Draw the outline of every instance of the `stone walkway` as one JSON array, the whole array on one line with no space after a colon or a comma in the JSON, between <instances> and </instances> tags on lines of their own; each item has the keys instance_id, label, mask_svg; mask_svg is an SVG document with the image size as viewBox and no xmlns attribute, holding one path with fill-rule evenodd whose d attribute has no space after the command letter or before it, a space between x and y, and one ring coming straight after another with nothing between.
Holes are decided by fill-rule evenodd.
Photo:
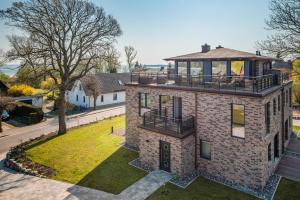
<instances>
[{"instance_id":1,"label":"stone walkway","mask_svg":"<svg viewBox=\"0 0 300 200\"><path fill-rule=\"evenodd\" d=\"M3 167L3 164L1 160L0 167L0 200L41 200L39 199L47 200L113 200L143 200L153 193L156 190L171 179L171 174L161 171L155 171L150 173L123 191L119 195L115 195L101 191L83 187L63 182L26 175L18 173ZM3 154L0 158L2 161Z\"/></svg>"}]
</instances>

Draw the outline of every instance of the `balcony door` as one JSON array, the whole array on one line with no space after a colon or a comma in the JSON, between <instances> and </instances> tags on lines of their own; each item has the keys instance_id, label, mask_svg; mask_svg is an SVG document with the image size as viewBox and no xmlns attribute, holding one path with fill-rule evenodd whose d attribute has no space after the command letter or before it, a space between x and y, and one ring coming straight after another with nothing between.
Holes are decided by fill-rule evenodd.
<instances>
[{"instance_id":1,"label":"balcony door","mask_svg":"<svg viewBox=\"0 0 300 200\"><path fill-rule=\"evenodd\" d=\"M173 97L173 117L176 119L182 119L182 98L180 97Z\"/></svg>"}]
</instances>

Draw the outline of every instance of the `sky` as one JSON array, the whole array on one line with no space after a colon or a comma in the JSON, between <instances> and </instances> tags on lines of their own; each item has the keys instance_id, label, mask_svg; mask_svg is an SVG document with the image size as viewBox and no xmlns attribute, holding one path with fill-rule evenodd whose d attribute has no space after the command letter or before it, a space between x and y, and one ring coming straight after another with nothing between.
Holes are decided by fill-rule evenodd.
<instances>
[{"instance_id":1,"label":"sky","mask_svg":"<svg viewBox=\"0 0 300 200\"><path fill-rule=\"evenodd\" d=\"M117 39L118 43L116 45L121 54L121 60L122 64L126 64L124 49L125 45L131 45L138 51L137 59L140 63L147 64L167 64L163 59L169 57L201 51L201 45L207 43L214 48L219 45L229 48L251 52L256 52L255 41L263 40L272 33L265 29L265 21L269 15L269 0L91 0L97 5L103 7L107 14L114 16L120 24L123 34ZM9 49L9 44L6 37L8 35L20 33L13 28L6 26L0 22L0 48L5 50ZM0 9L4 9L10 6L14 0L0 0Z\"/></svg>"}]
</instances>

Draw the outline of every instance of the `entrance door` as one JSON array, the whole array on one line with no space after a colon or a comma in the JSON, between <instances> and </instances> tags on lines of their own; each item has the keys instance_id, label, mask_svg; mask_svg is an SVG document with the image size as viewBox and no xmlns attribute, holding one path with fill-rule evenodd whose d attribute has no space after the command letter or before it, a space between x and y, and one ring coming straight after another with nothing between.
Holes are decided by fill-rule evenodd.
<instances>
[{"instance_id":1,"label":"entrance door","mask_svg":"<svg viewBox=\"0 0 300 200\"><path fill-rule=\"evenodd\" d=\"M176 119L181 119L182 117L182 98L180 97L173 97L173 117Z\"/></svg>"},{"instance_id":2,"label":"entrance door","mask_svg":"<svg viewBox=\"0 0 300 200\"><path fill-rule=\"evenodd\" d=\"M164 141L160 141L160 169L165 171L170 172L170 143Z\"/></svg>"}]
</instances>

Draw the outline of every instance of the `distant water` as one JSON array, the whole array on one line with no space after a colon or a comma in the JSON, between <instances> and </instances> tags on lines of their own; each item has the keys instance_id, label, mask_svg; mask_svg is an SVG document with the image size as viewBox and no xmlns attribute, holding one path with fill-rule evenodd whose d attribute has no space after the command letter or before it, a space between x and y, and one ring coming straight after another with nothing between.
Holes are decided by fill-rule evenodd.
<instances>
[{"instance_id":1,"label":"distant water","mask_svg":"<svg viewBox=\"0 0 300 200\"><path fill-rule=\"evenodd\" d=\"M19 65L15 64L10 64L6 65L0 66L0 72L6 74L10 76L13 76L17 73Z\"/></svg>"}]
</instances>

